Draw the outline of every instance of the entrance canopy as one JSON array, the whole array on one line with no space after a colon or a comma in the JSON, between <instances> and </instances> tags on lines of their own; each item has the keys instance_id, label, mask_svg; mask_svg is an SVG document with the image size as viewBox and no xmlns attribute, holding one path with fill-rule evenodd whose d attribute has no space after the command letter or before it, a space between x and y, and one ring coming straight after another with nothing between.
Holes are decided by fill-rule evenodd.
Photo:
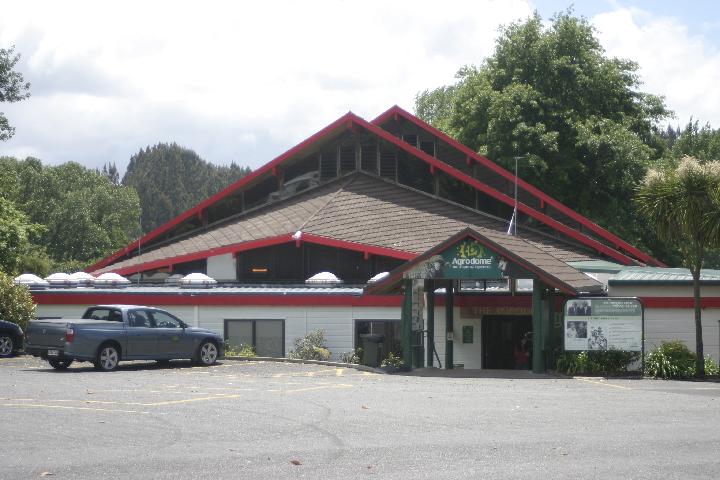
<instances>
[{"instance_id":1,"label":"entrance canopy","mask_svg":"<svg viewBox=\"0 0 720 480\"><path fill-rule=\"evenodd\" d=\"M432 279L443 280L470 279L499 280L503 278L529 278L543 283L571 296L575 296L585 293L598 293L604 290L603 284L518 236L506 235L494 231L466 228L412 260L391 272L389 276L365 289L368 294L388 293L398 288L403 279Z\"/></svg>"}]
</instances>

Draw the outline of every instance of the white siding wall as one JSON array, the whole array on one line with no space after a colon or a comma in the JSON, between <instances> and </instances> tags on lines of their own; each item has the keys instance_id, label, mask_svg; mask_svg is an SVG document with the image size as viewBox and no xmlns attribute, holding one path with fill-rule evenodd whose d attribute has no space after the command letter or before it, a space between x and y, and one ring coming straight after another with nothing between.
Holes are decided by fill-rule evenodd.
<instances>
[{"instance_id":1,"label":"white siding wall","mask_svg":"<svg viewBox=\"0 0 720 480\"><path fill-rule=\"evenodd\" d=\"M678 340L685 342L689 349L694 351L696 346L695 335L694 310L690 308L645 308L645 326L646 348L647 352L659 345L661 341ZM689 298L693 295L691 286L611 286L609 292L610 296L634 296L666 298L671 297L684 297ZM720 309L710 308L703 308L702 313L702 320L704 353L712 356L716 361L720 361L719 342L719 331ZM716 286L702 287L701 293L705 297L720 297L720 287Z\"/></svg>"},{"instance_id":2,"label":"white siding wall","mask_svg":"<svg viewBox=\"0 0 720 480\"><path fill-rule=\"evenodd\" d=\"M311 331L321 329L325 331L328 346L336 360L341 353L353 350L355 320L399 320L401 316L401 307L374 307L232 306L180 306L154 305L169 311L191 325L207 328L223 334L225 319L283 319L285 326L285 352L292 350L294 339L303 336ZM695 333L692 309L667 309L645 308L645 327L648 351L664 340L682 340L694 351L695 345ZM460 318L460 309L455 307L454 362L464 364L466 368L480 368L482 360L481 323L479 319ZM703 335L705 352L720 362L719 331L720 309L703 309ZM57 316L67 318L79 317L89 305L37 305L37 316ZM439 305L435 310L435 346L444 368L445 364L445 308ZM667 287L653 289L654 296L677 297L692 293L683 287ZM637 296L645 293L636 288L614 288L609 294L621 296ZM474 344L462 344L462 325L474 326Z\"/></svg>"}]
</instances>

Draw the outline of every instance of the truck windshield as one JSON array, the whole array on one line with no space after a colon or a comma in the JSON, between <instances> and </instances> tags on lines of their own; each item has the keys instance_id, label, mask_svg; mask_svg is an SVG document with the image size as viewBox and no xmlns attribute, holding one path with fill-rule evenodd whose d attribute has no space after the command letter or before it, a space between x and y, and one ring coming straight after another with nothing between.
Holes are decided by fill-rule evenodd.
<instances>
[{"instance_id":1,"label":"truck windshield","mask_svg":"<svg viewBox=\"0 0 720 480\"><path fill-rule=\"evenodd\" d=\"M94 307L86 310L82 317L83 319L104 320L109 321L122 322L122 315L119 310L105 307Z\"/></svg>"}]
</instances>

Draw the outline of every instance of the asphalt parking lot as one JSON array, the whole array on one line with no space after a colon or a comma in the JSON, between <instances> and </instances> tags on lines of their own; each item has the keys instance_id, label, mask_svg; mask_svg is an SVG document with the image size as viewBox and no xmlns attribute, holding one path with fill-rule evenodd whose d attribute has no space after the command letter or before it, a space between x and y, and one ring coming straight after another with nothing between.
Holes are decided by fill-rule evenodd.
<instances>
[{"instance_id":1,"label":"asphalt parking lot","mask_svg":"<svg viewBox=\"0 0 720 480\"><path fill-rule=\"evenodd\" d=\"M167 368L148 362L124 363L117 372L98 373L87 364L76 364L62 373L33 358L0 359L0 479L197 478L346 478L717 478L720 473L720 384L645 380L564 379L543 377L513 378L500 372L489 378L444 378L377 374L327 366L278 363L224 361L211 368L194 367L185 362L174 362Z\"/></svg>"}]
</instances>

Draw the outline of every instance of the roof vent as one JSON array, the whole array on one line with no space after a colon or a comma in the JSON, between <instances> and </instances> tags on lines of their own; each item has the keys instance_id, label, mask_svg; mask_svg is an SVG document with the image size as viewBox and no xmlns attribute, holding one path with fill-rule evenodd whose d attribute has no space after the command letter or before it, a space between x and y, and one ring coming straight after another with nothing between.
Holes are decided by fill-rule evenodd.
<instances>
[{"instance_id":1,"label":"roof vent","mask_svg":"<svg viewBox=\"0 0 720 480\"><path fill-rule=\"evenodd\" d=\"M104 273L97 277L94 281L94 288L124 288L130 285L131 282L126 278L120 275L115 273L110 272L108 273Z\"/></svg>"},{"instance_id":2,"label":"roof vent","mask_svg":"<svg viewBox=\"0 0 720 480\"><path fill-rule=\"evenodd\" d=\"M54 273L46 277L45 278L51 288L57 288L78 287L78 280L74 279L70 275L66 273L58 272L59 273Z\"/></svg>"},{"instance_id":3,"label":"roof vent","mask_svg":"<svg viewBox=\"0 0 720 480\"><path fill-rule=\"evenodd\" d=\"M389 276L389 272L381 272L369 279L368 282L369 284L378 282L384 279L388 276Z\"/></svg>"},{"instance_id":4,"label":"roof vent","mask_svg":"<svg viewBox=\"0 0 720 480\"><path fill-rule=\"evenodd\" d=\"M306 284L339 284L344 282L336 276L330 272L321 272L314 275L305 281Z\"/></svg>"},{"instance_id":5,"label":"roof vent","mask_svg":"<svg viewBox=\"0 0 720 480\"><path fill-rule=\"evenodd\" d=\"M13 280L16 285L23 285L27 286L31 290L41 290L45 289L49 286L49 282L33 274L21 274Z\"/></svg>"},{"instance_id":6,"label":"roof vent","mask_svg":"<svg viewBox=\"0 0 720 480\"><path fill-rule=\"evenodd\" d=\"M201 273L191 273L180 279L179 283L180 283L181 288L212 288L217 285L217 281L211 277L208 276Z\"/></svg>"},{"instance_id":7,"label":"roof vent","mask_svg":"<svg viewBox=\"0 0 720 480\"><path fill-rule=\"evenodd\" d=\"M70 274L70 278L77 281L78 286L82 286L85 287L90 286L94 283L95 279L90 273L79 271L72 274Z\"/></svg>"}]
</instances>

